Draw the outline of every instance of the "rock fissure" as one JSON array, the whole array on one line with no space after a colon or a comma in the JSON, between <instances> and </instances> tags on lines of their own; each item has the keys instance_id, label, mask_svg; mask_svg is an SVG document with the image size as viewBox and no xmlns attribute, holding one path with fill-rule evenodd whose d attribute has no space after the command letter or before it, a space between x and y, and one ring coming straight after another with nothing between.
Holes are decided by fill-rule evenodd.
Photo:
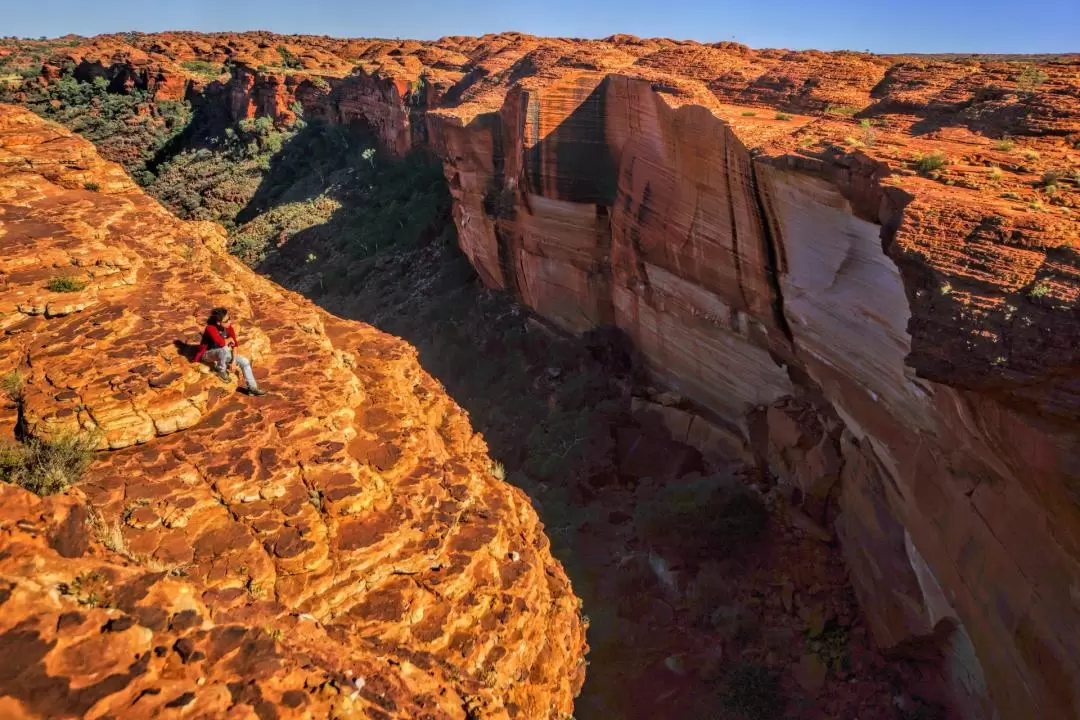
<instances>
[{"instance_id":1,"label":"rock fissure","mask_svg":"<svg viewBox=\"0 0 1080 720\"><path fill-rule=\"evenodd\" d=\"M782 264L785 258L782 248L781 238L776 235L778 228L767 219L776 216L765 207L767 201L760 189L757 177L756 163L751 160L751 192L756 204L764 245L766 260L766 278L769 284L773 300L773 313L776 324L790 346L795 347L795 340L784 309L784 295L780 286L779 277L785 270ZM732 228L737 227L733 217ZM739 249L735 244L735 253ZM744 287L740 281L739 288Z\"/></svg>"}]
</instances>

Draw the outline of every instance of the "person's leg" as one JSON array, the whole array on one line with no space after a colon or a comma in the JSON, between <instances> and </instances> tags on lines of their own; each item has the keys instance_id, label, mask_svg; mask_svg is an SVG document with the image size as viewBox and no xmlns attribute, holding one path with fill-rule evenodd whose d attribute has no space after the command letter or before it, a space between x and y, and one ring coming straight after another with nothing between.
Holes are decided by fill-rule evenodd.
<instances>
[{"instance_id":1,"label":"person's leg","mask_svg":"<svg viewBox=\"0 0 1080 720\"><path fill-rule=\"evenodd\" d=\"M215 370L219 378L229 383L230 379L227 370L229 355L229 348L215 348L207 351L204 357L214 363Z\"/></svg>"},{"instance_id":2,"label":"person's leg","mask_svg":"<svg viewBox=\"0 0 1080 720\"><path fill-rule=\"evenodd\" d=\"M251 391L257 391L258 389L257 383L254 377L250 361L246 357L242 356L236 355L234 359L237 364L240 368L243 374L247 387Z\"/></svg>"},{"instance_id":3,"label":"person's leg","mask_svg":"<svg viewBox=\"0 0 1080 720\"><path fill-rule=\"evenodd\" d=\"M213 363L215 370L224 371L227 369L227 358L225 354L226 348L212 348L206 352L204 357Z\"/></svg>"}]
</instances>

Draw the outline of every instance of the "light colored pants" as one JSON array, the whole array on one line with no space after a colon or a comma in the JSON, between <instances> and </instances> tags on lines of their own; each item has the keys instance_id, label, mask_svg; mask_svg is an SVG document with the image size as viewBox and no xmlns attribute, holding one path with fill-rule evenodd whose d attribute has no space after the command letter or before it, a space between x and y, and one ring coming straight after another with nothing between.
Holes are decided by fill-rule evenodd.
<instances>
[{"instance_id":1,"label":"light colored pants","mask_svg":"<svg viewBox=\"0 0 1080 720\"><path fill-rule=\"evenodd\" d=\"M257 389L257 384L253 374L250 361L244 356L234 355L233 350L231 347L209 349L203 357L215 363L218 370L222 372L227 372L228 365L230 360L234 360L241 370L248 388L251 390Z\"/></svg>"}]
</instances>

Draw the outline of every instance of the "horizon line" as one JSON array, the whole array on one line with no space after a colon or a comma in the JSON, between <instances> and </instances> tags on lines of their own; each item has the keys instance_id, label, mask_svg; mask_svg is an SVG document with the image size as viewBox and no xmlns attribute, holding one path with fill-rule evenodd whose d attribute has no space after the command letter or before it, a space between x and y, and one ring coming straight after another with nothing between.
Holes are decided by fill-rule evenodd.
<instances>
[{"instance_id":1,"label":"horizon line","mask_svg":"<svg viewBox=\"0 0 1080 720\"><path fill-rule=\"evenodd\" d=\"M629 33L612 33L598 37L554 35L540 35L513 29L479 34L449 34L431 38L339 35L308 33L284 33L267 29L253 28L242 30L201 30L185 28L176 28L167 30L121 30L91 35L72 33L56 36L0 36L0 40L15 40L35 42L48 42L75 38L90 40L119 35L133 34L148 36L174 33L242 35L259 33L281 37L312 38L322 38L334 40L366 40L371 41L436 43L449 38L474 38L495 37L503 35L520 35L545 40L611 42L610 38L625 37L643 41L664 41L682 44L692 44L711 46L726 44L742 46L755 51L782 50L797 52L847 53L884 57L895 56L929 57L940 56L1062 57L1080 59L1080 51L998 52L976 51L951 51L929 52L896 51L880 52L842 48L827 49L819 47L757 47L735 40L717 40L711 41L654 36L640 36Z\"/></svg>"}]
</instances>

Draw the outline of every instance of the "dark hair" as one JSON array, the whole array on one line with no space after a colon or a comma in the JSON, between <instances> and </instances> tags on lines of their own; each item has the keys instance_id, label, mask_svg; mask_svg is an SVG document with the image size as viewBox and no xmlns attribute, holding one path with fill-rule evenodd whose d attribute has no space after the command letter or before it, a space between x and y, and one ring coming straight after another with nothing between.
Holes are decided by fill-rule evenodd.
<instances>
[{"instance_id":1,"label":"dark hair","mask_svg":"<svg viewBox=\"0 0 1080 720\"><path fill-rule=\"evenodd\" d=\"M221 307L214 307L211 311L207 321L207 325L219 325L229 313L227 308Z\"/></svg>"}]
</instances>

